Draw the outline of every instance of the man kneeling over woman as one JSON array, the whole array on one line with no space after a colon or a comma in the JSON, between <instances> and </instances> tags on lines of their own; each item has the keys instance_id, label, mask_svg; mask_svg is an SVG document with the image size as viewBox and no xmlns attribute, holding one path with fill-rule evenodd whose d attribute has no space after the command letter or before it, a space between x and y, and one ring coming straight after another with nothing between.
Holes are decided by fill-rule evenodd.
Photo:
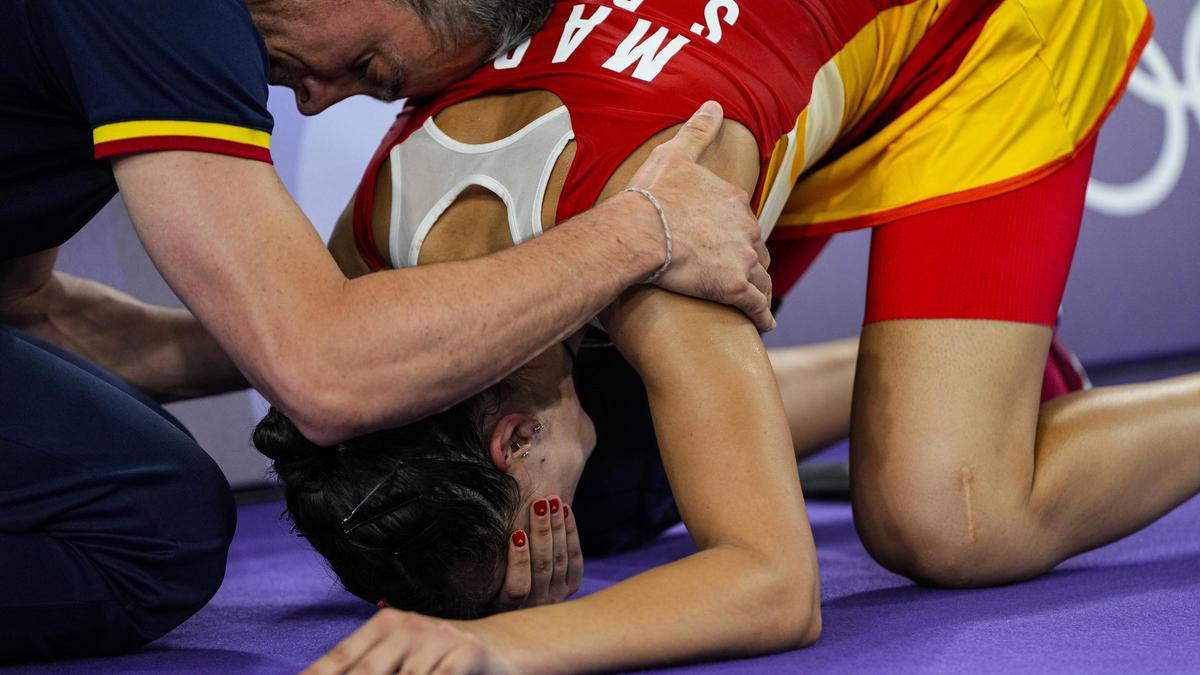
<instances>
[{"instance_id":1,"label":"man kneeling over woman","mask_svg":"<svg viewBox=\"0 0 1200 675\"><path fill-rule=\"evenodd\" d=\"M792 368L803 356L781 356L779 379L754 327L738 312L648 287L625 293L598 318L605 333L641 379L670 488L698 552L573 602L485 616L522 593L505 556L527 561L529 543L509 533L541 532L563 557L538 584L536 605L578 584L572 500L597 434L573 386L576 340L554 347L490 390L426 420L324 449L309 443L276 411L260 424L255 443L275 461L296 526L332 564L349 590L371 601L461 620L446 625L386 609L315 668L341 670L354 661L389 667L535 671L618 669L675 661L762 653L810 644L821 628L816 557L794 458L850 426L854 515L865 546L881 564L925 584L965 588L1023 580L1144 526L1200 489L1195 440L1200 434L1200 377L1076 393L1043 403L1046 358L1081 218L1095 137L1149 34L1150 18L1138 0L1039 2L1003 0L790 3L766 7L712 0L704 11L680 2L559 2L546 26L528 43L402 117L388 134L330 244L348 273L460 259L518 243L637 180L636 170L704 98L718 99L728 114L701 160L755 197L769 242L777 296L793 286L833 232L874 227L865 329L859 347L851 426L844 413L854 368L835 345L818 353L829 367ZM1109 508L1133 488L1144 498ZM826 406L803 410L805 394ZM832 372L826 383L804 377Z\"/></svg>"}]
</instances>

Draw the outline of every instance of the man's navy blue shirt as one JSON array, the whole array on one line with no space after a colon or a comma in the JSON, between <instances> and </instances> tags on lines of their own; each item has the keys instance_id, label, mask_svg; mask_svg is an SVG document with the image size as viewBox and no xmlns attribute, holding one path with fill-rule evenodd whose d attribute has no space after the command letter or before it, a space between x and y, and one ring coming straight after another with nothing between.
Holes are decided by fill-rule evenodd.
<instances>
[{"instance_id":1,"label":"man's navy blue shirt","mask_svg":"<svg viewBox=\"0 0 1200 675\"><path fill-rule=\"evenodd\" d=\"M5 0L0 3L0 261L59 246L88 222L118 191L109 158L140 152L178 150L213 152L270 162L269 140L273 122L267 110L267 52L242 0Z\"/></svg>"}]
</instances>

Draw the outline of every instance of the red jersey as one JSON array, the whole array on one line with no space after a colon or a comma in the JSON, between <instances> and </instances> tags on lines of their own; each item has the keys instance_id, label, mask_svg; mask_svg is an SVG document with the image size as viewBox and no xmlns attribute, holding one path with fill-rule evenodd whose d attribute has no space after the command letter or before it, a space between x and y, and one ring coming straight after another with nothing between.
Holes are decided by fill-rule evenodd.
<instances>
[{"instance_id":1,"label":"red jersey","mask_svg":"<svg viewBox=\"0 0 1200 675\"><path fill-rule=\"evenodd\" d=\"M727 117L746 126L758 140L762 161L766 164L779 140L797 126L797 116L808 107L818 71L856 35L888 7L911 4L917 0L767 0L750 4L744 0L574 0L557 2L546 24L531 39L434 98L414 102L415 109L385 137L376 166L386 157L386 150L405 139L431 117L455 103L499 91L546 90L556 95L569 111L577 145L575 158L559 201L557 217L561 221L591 207L620 163L658 132L687 120L702 103L712 98L722 103ZM985 5L985 0L962 0L960 4Z\"/></svg>"},{"instance_id":2,"label":"red jersey","mask_svg":"<svg viewBox=\"0 0 1200 675\"><path fill-rule=\"evenodd\" d=\"M371 267L386 266L373 245L370 220L376 174L391 150L443 109L466 100L505 91L546 90L560 98L568 112L577 150L558 203L559 222L591 207L619 165L654 135L686 120L707 99L720 101L728 118L746 126L757 140L762 168L755 192L760 218L774 241L854 229L1018 188L1070 160L1092 137L1115 100L1149 31L1150 21L1140 0L1032 2L1025 0L689 0L568 0L557 2L546 24L529 40L437 96L419 102L387 133L358 190L355 219L360 251ZM1097 44L1116 58L1095 59Z\"/></svg>"}]
</instances>

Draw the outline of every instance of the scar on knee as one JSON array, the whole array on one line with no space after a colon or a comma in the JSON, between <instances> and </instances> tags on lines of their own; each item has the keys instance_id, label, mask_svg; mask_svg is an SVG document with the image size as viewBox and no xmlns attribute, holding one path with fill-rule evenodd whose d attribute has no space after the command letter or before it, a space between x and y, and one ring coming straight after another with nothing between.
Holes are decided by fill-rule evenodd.
<instances>
[{"instance_id":1,"label":"scar on knee","mask_svg":"<svg viewBox=\"0 0 1200 675\"><path fill-rule=\"evenodd\" d=\"M977 539L975 519L973 510L972 493L972 489L974 477L972 470L969 466L963 466L960 472L960 478L965 505L966 524L968 540L972 543L976 543Z\"/></svg>"}]
</instances>

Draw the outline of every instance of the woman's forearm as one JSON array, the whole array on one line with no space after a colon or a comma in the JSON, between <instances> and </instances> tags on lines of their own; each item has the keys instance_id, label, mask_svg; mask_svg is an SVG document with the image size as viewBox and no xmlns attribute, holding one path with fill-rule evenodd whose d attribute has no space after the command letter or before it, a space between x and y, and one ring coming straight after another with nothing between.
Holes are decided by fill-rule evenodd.
<instances>
[{"instance_id":1,"label":"woman's forearm","mask_svg":"<svg viewBox=\"0 0 1200 675\"><path fill-rule=\"evenodd\" d=\"M376 657L401 662L416 644L407 641L420 626L461 647L485 673L489 663L499 672L554 673L620 670L679 661L762 654L811 644L821 631L819 580L815 548L806 515L783 407L765 351L752 325L735 311L651 289L639 289L615 305L603 318L612 338L645 380L663 458L678 505L699 552L575 601L455 623L458 631L447 632L425 618L386 609L314 664L311 673L343 673L359 660Z\"/></svg>"},{"instance_id":2,"label":"woman's forearm","mask_svg":"<svg viewBox=\"0 0 1200 675\"><path fill-rule=\"evenodd\" d=\"M801 647L813 643L821 630L815 567L795 564L782 570L775 566L802 559L801 552L781 550L769 559L738 546L718 546L644 573L599 592L571 602L498 615L460 625L496 647L519 673L558 673L621 670L685 661L756 655Z\"/></svg>"},{"instance_id":3,"label":"woman's forearm","mask_svg":"<svg viewBox=\"0 0 1200 675\"><path fill-rule=\"evenodd\" d=\"M465 628L479 631L512 660L518 672L555 672L604 670L653 665L674 661L758 654L802 646L815 640L820 631L819 586L815 551L799 485L786 418L765 350L753 327L743 316L728 309L649 288L630 293L603 315L606 329L645 382L661 451L677 502L699 552L574 602L488 618Z\"/></svg>"}]
</instances>

